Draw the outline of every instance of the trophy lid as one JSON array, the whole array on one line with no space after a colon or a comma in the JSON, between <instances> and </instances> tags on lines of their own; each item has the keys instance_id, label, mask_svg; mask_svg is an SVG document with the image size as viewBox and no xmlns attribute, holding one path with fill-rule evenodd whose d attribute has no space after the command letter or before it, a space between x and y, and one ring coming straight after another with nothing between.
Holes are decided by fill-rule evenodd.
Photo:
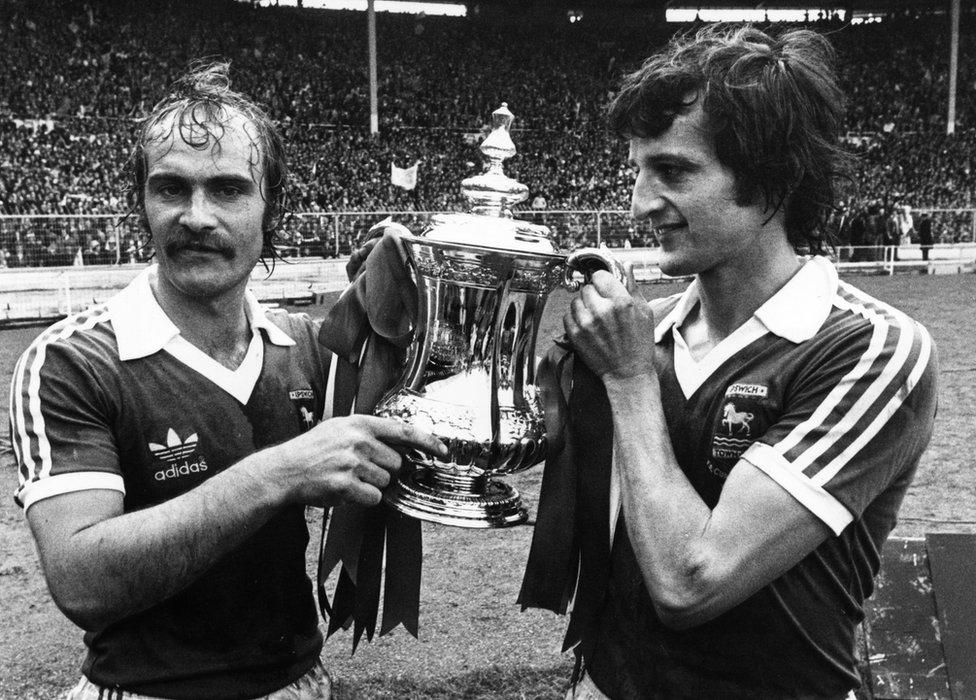
<instances>
[{"instance_id":1,"label":"trophy lid","mask_svg":"<svg viewBox=\"0 0 976 700\"><path fill-rule=\"evenodd\" d=\"M504 174L503 162L517 153L510 132L510 127L515 118L505 102L492 113L492 130L479 147L487 164L482 173L462 180L462 192L470 203L470 213L432 216L430 226L420 235L424 238L443 242L516 251L551 253L556 251L548 227L514 219L510 207L528 198L528 187Z\"/></svg>"}]
</instances>

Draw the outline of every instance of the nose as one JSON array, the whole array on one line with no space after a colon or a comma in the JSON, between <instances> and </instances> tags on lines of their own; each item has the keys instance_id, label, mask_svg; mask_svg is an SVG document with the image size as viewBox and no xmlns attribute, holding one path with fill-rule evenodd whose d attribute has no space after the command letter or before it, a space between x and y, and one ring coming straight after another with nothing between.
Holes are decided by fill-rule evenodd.
<instances>
[{"instance_id":1,"label":"nose","mask_svg":"<svg viewBox=\"0 0 976 700\"><path fill-rule=\"evenodd\" d=\"M641 173L635 182L632 193L631 210L632 218L636 221L641 221L652 219L654 215L662 212L667 208L667 203L647 176Z\"/></svg>"},{"instance_id":2,"label":"nose","mask_svg":"<svg viewBox=\"0 0 976 700\"><path fill-rule=\"evenodd\" d=\"M200 232L211 230L216 227L217 223L212 204L206 192L195 188L187 200L178 222L192 232Z\"/></svg>"}]
</instances>

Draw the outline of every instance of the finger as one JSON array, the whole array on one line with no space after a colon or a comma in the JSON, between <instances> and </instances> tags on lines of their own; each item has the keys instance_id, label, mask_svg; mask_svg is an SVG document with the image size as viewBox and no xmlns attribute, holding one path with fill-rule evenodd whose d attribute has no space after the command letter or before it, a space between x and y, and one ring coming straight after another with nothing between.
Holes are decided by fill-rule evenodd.
<instances>
[{"instance_id":1,"label":"finger","mask_svg":"<svg viewBox=\"0 0 976 700\"><path fill-rule=\"evenodd\" d=\"M580 297L585 307L597 315L610 306L609 297L605 296L599 288L592 284L588 284L583 287L580 292Z\"/></svg>"},{"instance_id":2,"label":"finger","mask_svg":"<svg viewBox=\"0 0 976 700\"><path fill-rule=\"evenodd\" d=\"M635 269L634 262L623 262L623 268L625 275L625 286L628 292L633 296L643 298L636 280L634 269Z\"/></svg>"},{"instance_id":3,"label":"finger","mask_svg":"<svg viewBox=\"0 0 976 700\"><path fill-rule=\"evenodd\" d=\"M374 436L388 445L393 445L403 447L412 447L434 456L446 457L448 453L448 447L431 433L417 429L413 426L396 419L372 416L362 416Z\"/></svg>"},{"instance_id":4,"label":"finger","mask_svg":"<svg viewBox=\"0 0 976 700\"><path fill-rule=\"evenodd\" d=\"M603 297L610 298L625 296L629 297L630 295L625 285L620 282L614 275L604 270L599 270L594 272L591 278L591 284Z\"/></svg>"},{"instance_id":5,"label":"finger","mask_svg":"<svg viewBox=\"0 0 976 700\"><path fill-rule=\"evenodd\" d=\"M364 446L363 453L364 458L381 469L387 472L397 473L402 469L403 461L403 457L398 451L379 440L371 438Z\"/></svg>"},{"instance_id":6,"label":"finger","mask_svg":"<svg viewBox=\"0 0 976 700\"><path fill-rule=\"evenodd\" d=\"M579 334L579 328L571 312L568 312L563 315L563 325L567 343L570 349L574 347L574 338Z\"/></svg>"},{"instance_id":7,"label":"finger","mask_svg":"<svg viewBox=\"0 0 976 700\"><path fill-rule=\"evenodd\" d=\"M390 471L369 462L362 462L354 471L357 478L361 483L369 485L380 490L385 489L389 484L393 478Z\"/></svg>"},{"instance_id":8,"label":"finger","mask_svg":"<svg viewBox=\"0 0 976 700\"><path fill-rule=\"evenodd\" d=\"M572 299L570 306L569 314L579 328L577 330L591 326L594 321L594 315L590 310L586 303L579 297Z\"/></svg>"},{"instance_id":9,"label":"finger","mask_svg":"<svg viewBox=\"0 0 976 700\"><path fill-rule=\"evenodd\" d=\"M377 506L382 500L382 490L371 485L360 482L355 482L342 496L342 500L348 503L352 503L367 506Z\"/></svg>"}]
</instances>

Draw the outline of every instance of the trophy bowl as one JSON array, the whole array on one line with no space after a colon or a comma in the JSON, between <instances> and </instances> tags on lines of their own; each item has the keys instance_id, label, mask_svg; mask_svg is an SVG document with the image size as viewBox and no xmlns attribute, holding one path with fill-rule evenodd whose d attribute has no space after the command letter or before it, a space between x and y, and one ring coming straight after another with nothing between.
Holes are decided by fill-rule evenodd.
<instances>
[{"instance_id":1,"label":"trophy bowl","mask_svg":"<svg viewBox=\"0 0 976 700\"><path fill-rule=\"evenodd\" d=\"M528 189L503 174L502 161L516 152L508 131L513 118L505 104L492 114L494 128L480 148L489 163L484 173L462 182L462 190L472 204L472 213L435 216L420 235L400 235L418 289L418 312L402 375L373 411L376 415L393 417L434 434L448 446L449 456L440 460L416 451L406 457L411 467L384 492L385 502L405 515L437 523L472 528L505 527L523 522L528 514L515 488L492 477L520 472L545 460L547 448L544 415L535 375L537 334L548 295L558 287L575 290L596 269L607 269L623 280L622 267L601 249L582 249L568 255L557 250L547 228L512 218L509 206L526 198Z\"/></svg>"}]
</instances>

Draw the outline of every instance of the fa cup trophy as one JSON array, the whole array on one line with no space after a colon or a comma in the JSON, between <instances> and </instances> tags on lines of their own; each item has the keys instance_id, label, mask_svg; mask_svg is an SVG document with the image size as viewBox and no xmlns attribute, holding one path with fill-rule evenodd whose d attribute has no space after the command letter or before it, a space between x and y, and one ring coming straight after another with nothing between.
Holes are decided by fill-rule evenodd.
<instances>
[{"instance_id":1,"label":"fa cup trophy","mask_svg":"<svg viewBox=\"0 0 976 700\"><path fill-rule=\"evenodd\" d=\"M418 313L402 376L375 408L376 415L395 417L434 434L449 447L449 457L437 460L418 452L408 457L414 467L387 490L385 500L398 511L421 520L470 528L494 528L517 524L527 517L517 490L493 477L522 471L545 460L547 443L540 393L535 380L536 338L548 295L560 286L574 291L596 269L608 269L622 279L621 266L599 249L581 249L569 255L558 252L547 227L513 219L510 207L528 197L527 187L503 174L503 161L516 153L509 129L514 117L504 104L492 114L493 129L480 148L488 162L483 174L463 180L462 191L471 204L470 213L435 216L419 236L401 236L418 287Z\"/></svg>"}]
</instances>

